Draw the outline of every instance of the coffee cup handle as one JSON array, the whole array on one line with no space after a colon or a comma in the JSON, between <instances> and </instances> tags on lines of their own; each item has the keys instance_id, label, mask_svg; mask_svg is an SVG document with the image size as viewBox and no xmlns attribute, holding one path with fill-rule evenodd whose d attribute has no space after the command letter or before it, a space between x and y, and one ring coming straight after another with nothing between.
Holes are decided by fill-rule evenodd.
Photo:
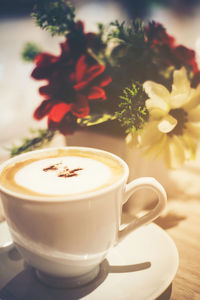
<instances>
[{"instance_id":1,"label":"coffee cup handle","mask_svg":"<svg viewBox=\"0 0 200 300\"><path fill-rule=\"evenodd\" d=\"M123 229L118 231L118 238L117 243L121 241L123 239L130 233L134 230L143 225L151 222L157 218L165 208L167 200L167 196L165 191L161 184L155 179L151 177L143 177L136 179L126 185L123 204L127 202L131 195L135 192L141 189L146 188L153 190L157 195L158 197L158 202L156 206L149 212L141 217L138 218L133 220Z\"/></svg>"}]
</instances>

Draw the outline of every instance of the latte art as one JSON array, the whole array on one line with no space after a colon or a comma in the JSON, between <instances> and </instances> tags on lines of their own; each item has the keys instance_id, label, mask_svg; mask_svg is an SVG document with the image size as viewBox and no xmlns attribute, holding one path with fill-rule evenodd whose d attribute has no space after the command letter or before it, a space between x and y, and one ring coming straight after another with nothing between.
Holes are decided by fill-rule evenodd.
<instances>
[{"instance_id":1,"label":"latte art","mask_svg":"<svg viewBox=\"0 0 200 300\"><path fill-rule=\"evenodd\" d=\"M14 164L6 167L2 172L0 182L6 187L14 191L26 194L44 196L55 196L72 195L91 192L105 187L110 185L119 179L123 173L123 168L118 161L108 156L87 151L73 150L62 150L55 152L48 151L34 157L29 156L26 160L18 161Z\"/></svg>"},{"instance_id":2,"label":"latte art","mask_svg":"<svg viewBox=\"0 0 200 300\"><path fill-rule=\"evenodd\" d=\"M67 157L51 158L45 159L34 162L29 164L18 171L15 176L15 180L17 184L25 188L33 191L40 194L49 194L54 195L73 194L82 193L91 190L91 186L94 190L108 181L111 175L110 168L102 163L89 158L78 157L74 156L65 156Z\"/></svg>"},{"instance_id":3,"label":"latte art","mask_svg":"<svg viewBox=\"0 0 200 300\"><path fill-rule=\"evenodd\" d=\"M63 166L65 167L56 175L59 177L65 177L65 178L69 177L73 177L78 175L77 172L84 169L80 168L77 168L70 170L67 166ZM59 166L63 164L59 163L58 164L54 164L48 167L43 169L43 171L47 172L48 171L54 171L59 170Z\"/></svg>"}]
</instances>

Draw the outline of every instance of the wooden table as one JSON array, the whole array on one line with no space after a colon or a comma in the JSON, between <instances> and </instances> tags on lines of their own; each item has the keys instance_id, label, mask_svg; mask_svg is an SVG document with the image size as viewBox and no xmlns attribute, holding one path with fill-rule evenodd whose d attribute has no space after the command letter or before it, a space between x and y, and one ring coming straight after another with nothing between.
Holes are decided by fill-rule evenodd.
<instances>
[{"instance_id":1,"label":"wooden table","mask_svg":"<svg viewBox=\"0 0 200 300\"><path fill-rule=\"evenodd\" d=\"M171 287L158 299L161 300L169 299L174 300L200 300L200 199L189 199L184 202L179 199L170 199L168 203L168 212L166 217L162 217L157 220L156 223L166 230L171 237L174 241L178 249L179 255L179 267L176 275Z\"/></svg>"}]
</instances>

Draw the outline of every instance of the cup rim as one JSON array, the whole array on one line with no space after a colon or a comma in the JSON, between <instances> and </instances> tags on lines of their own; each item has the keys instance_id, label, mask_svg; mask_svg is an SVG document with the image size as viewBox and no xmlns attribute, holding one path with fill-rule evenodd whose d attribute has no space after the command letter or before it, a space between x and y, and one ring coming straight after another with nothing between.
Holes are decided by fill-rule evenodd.
<instances>
[{"instance_id":1,"label":"cup rim","mask_svg":"<svg viewBox=\"0 0 200 300\"><path fill-rule=\"evenodd\" d=\"M22 158L26 158L30 157L35 154L42 152L51 152L59 150L64 150L68 149L84 151L92 151L92 152L105 154L113 158L119 162L123 167L124 172L120 178L110 185L101 189L81 194L62 195L48 196L44 195L44 196L24 194L18 192L12 191L5 187L0 182L0 192L21 200L29 201L33 201L39 203L50 203L69 202L83 200L84 198L89 199L99 196L103 195L113 190L119 186L125 181L126 182L128 178L129 174L129 170L128 166L124 160L118 156L110 152L101 149L89 147L69 146L54 147L39 149L20 154L14 157L10 158L3 162L0 166L0 175L6 166L11 163L19 161Z\"/></svg>"}]
</instances>

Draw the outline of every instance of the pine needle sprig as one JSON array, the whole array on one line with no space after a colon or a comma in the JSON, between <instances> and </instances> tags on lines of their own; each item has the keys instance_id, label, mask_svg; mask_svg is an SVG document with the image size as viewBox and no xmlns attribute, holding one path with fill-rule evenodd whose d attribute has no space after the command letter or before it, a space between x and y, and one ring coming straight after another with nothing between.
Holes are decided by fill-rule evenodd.
<instances>
[{"instance_id":1,"label":"pine needle sprig","mask_svg":"<svg viewBox=\"0 0 200 300\"><path fill-rule=\"evenodd\" d=\"M51 34L52 36L59 35L65 35L74 28L75 22L74 23L75 13L75 9L71 4L70 2L66 2L65 0L56 0L58 1L52 0L36 0L31 16L35 19L35 23L40 27L45 30L48 30Z\"/></svg>"},{"instance_id":2,"label":"pine needle sprig","mask_svg":"<svg viewBox=\"0 0 200 300\"><path fill-rule=\"evenodd\" d=\"M33 130L32 128L31 133L34 134L34 137L28 138L24 138L21 145L14 145L11 149L7 149L10 151L10 156L12 157L16 155L18 155L25 152L31 151L35 149L40 148L48 143L52 140L56 133L56 131L52 131L48 129L43 129Z\"/></svg>"},{"instance_id":3,"label":"pine needle sprig","mask_svg":"<svg viewBox=\"0 0 200 300\"><path fill-rule=\"evenodd\" d=\"M116 112L116 116L121 125L121 126L125 128L126 133L132 133L142 128L145 122L147 122L149 118L149 114L147 109L145 105L145 102L147 98L147 96L143 89L142 85L138 82L137 82L133 84L131 88L128 87L123 90L123 96L120 97L122 101L119 105L119 107L120 111Z\"/></svg>"},{"instance_id":4,"label":"pine needle sprig","mask_svg":"<svg viewBox=\"0 0 200 300\"><path fill-rule=\"evenodd\" d=\"M128 73L133 74L132 70L137 70L138 66L144 63L146 66L147 47L145 40L144 23L139 19L135 19L137 20L133 20L132 24L127 24L124 22L119 23L119 21L111 22L110 25L110 31L107 36L107 43L112 45L109 59L112 65L127 69L125 76L127 76ZM141 81L141 76L133 76L134 80L138 80ZM142 70L139 70L138 74L140 74Z\"/></svg>"},{"instance_id":5,"label":"pine needle sprig","mask_svg":"<svg viewBox=\"0 0 200 300\"><path fill-rule=\"evenodd\" d=\"M125 21L121 22L121 23L117 20L113 22L110 23L110 26L111 30L107 37L108 41L112 39L118 40L118 42L127 44L131 46L133 46L136 41L136 40L140 40L144 41L144 26L143 22L139 19L137 19L133 21L131 25L126 25Z\"/></svg>"}]
</instances>

